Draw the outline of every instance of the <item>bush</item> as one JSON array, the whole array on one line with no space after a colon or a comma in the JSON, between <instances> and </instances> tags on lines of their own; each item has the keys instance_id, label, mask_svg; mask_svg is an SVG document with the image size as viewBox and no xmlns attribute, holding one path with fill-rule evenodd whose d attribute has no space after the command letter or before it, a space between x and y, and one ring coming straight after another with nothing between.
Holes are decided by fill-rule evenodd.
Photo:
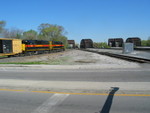
<instances>
[{"instance_id":1,"label":"bush","mask_svg":"<svg viewBox=\"0 0 150 113\"><path fill-rule=\"evenodd\" d=\"M150 46L150 40L142 40L141 43L142 46Z\"/></svg>"},{"instance_id":2,"label":"bush","mask_svg":"<svg viewBox=\"0 0 150 113\"><path fill-rule=\"evenodd\" d=\"M93 44L94 48L110 48L110 46L108 46L106 42L94 42Z\"/></svg>"}]
</instances>

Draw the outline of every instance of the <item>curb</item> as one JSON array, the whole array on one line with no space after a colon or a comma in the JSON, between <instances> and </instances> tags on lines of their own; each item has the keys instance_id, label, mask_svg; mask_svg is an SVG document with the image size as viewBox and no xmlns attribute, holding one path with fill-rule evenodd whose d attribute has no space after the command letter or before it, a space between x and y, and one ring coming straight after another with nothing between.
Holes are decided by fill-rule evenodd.
<instances>
[{"instance_id":1,"label":"curb","mask_svg":"<svg viewBox=\"0 0 150 113\"><path fill-rule=\"evenodd\" d=\"M124 67L120 65L111 64L110 66L110 64L96 65L27 65L11 64L3 65L5 64L1 65L0 64L0 69L92 69L90 70L95 69L119 69L134 68L140 68L140 66L134 66L136 67L130 66L126 66Z\"/></svg>"}]
</instances>

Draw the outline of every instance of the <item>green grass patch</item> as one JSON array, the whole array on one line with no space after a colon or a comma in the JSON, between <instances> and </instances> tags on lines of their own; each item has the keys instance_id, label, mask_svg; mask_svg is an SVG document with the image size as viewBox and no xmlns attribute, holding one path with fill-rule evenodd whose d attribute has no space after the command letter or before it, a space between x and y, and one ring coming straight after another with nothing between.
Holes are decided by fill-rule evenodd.
<instances>
[{"instance_id":1,"label":"green grass patch","mask_svg":"<svg viewBox=\"0 0 150 113\"><path fill-rule=\"evenodd\" d=\"M46 64L48 63L38 62L13 62L7 63L3 62L5 63L0 63L1 64L26 64L30 65L37 64Z\"/></svg>"},{"instance_id":2,"label":"green grass patch","mask_svg":"<svg viewBox=\"0 0 150 113\"><path fill-rule=\"evenodd\" d=\"M0 56L0 58L5 58L9 56L7 56Z\"/></svg>"},{"instance_id":3,"label":"green grass patch","mask_svg":"<svg viewBox=\"0 0 150 113\"><path fill-rule=\"evenodd\" d=\"M70 64L71 66L71 63L67 61L71 59L71 57L66 56L64 57L57 58L55 59L56 58L45 61L41 61L29 62L0 62L0 64L17 64L30 65L38 65L42 64L47 65L69 65Z\"/></svg>"}]
</instances>

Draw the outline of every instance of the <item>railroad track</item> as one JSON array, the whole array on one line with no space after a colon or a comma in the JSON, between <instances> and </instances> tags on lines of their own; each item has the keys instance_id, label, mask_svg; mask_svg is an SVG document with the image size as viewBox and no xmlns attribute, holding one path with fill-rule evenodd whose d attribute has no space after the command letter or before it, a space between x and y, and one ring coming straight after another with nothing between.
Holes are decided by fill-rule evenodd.
<instances>
[{"instance_id":1,"label":"railroad track","mask_svg":"<svg viewBox=\"0 0 150 113\"><path fill-rule=\"evenodd\" d=\"M100 52L91 50L83 49L81 50L86 51L99 54L108 56L117 58L122 59L129 61L141 63L150 63L150 59L142 58L130 56L125 55L117 54L106 52Z\"/></svg>"}]
</instances>

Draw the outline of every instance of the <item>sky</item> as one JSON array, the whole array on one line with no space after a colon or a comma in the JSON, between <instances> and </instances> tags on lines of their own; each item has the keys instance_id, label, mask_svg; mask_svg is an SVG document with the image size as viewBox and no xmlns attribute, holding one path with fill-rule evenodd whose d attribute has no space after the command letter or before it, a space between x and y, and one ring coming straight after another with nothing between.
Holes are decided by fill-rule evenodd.
<instances>
[{"instance_id":1,"label":"sky","mask_svg":"<svg viewBox=\"0 0 150 113\"><path fill-rule=\"evenodd\" d=\"M6 24L5 28L16 28L21 29L25 31L32 29L38 31L38 26L43 23L55 24L60 25L64 27L67 33L65 35L70 39L74 39L78 44L83 39L89 38L96 42L107 42L109 38L123 38L125 41L129 37L139 37L143 40L147 40L150 35L150 0L0 0L0 20L4 20L8 24Z\"/></svg>"}]
</instances>

